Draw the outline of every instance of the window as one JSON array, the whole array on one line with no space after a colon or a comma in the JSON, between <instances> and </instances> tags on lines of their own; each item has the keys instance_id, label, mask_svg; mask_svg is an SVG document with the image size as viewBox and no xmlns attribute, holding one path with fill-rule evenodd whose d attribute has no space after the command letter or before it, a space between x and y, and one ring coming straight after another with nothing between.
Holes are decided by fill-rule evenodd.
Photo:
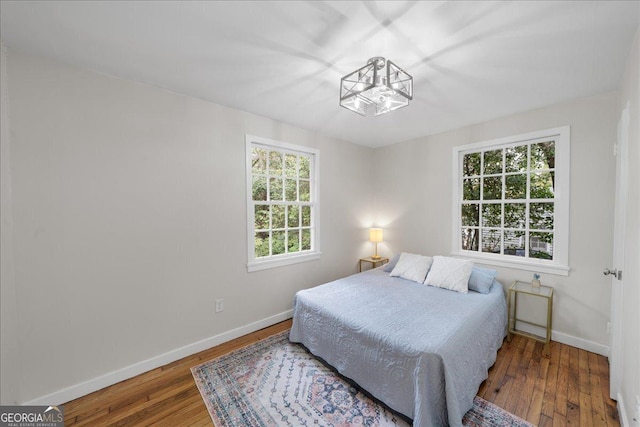
<instances>
[{"instance_id":1,"label":"window","mask_svg":"<svg viewBox=\"0 0 640 427\"><path fill-rule=\"evenodd\" d=\"M568 275L569 152L570 130L568 126L539 132L472 144L454 148L454 207L454 254L479 258L486 263L562 275Z\"/></svg>"},{"instance_id":2,"label":"window","mask_svg":"<svg viewBox=\"0 0 640 427\"><path fill-rule=\"evenodd\" d=\"M319 258L318 229L318 204L317 175L319 160L319 152L313 149L254 136L246 135L246 165L248 201L247 206L248 230L248 271L254 271Z\"/></svg>"}]
</instances>

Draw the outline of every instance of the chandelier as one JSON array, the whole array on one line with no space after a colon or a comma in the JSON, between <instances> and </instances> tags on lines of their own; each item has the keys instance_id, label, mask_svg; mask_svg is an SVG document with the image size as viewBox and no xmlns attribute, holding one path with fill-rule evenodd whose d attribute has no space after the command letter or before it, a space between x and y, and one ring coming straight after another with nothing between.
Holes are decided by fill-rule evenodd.
<instances>
[{"instance_id":1,"label":"chandelier","mask_svg":"<svg viewBox=\"0 0 640 427\"><path fill-rule=\"evenodd\" d=\"M367 116L367 110L375 106L374 115L377 116L407 106L413 95L413 80L411 76L392 62L382 57L375 57L368 60L367 65L341 78L340 105L363 116Z\"/></svg>"}]
</instances>

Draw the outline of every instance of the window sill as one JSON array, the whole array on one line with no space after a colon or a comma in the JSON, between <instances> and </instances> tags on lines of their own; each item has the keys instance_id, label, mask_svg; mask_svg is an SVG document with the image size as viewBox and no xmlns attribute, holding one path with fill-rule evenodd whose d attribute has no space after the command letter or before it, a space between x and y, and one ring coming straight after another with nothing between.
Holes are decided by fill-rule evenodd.
<instances>
[{"instance_id":1,"label":"window sill","mask_svg":"<svg viewBox=\"0 0 640 427\"><path fill-rule=\"evenodd\" d=\"M313 252L305 254L280 258L258 261L252 261L247 264L247 268L248 272L251 272L280 267L314 260L320 259L321 252Z\"/></svg>"},{"instance_id":2,"label":"window sill","mask_svg":"<svg viewBox=\"0 0 640 427\"><path fill-rule=\"evenodd\" d=\"M567 265L546 263L529 260L513 260L497 259L493 256L489 256L459 251L461 252L453 252L452 256L471 259L477 262L488 265L507 268L515 269L562 276L569 276L570 267Z\"/></svg>"}]
</instances>

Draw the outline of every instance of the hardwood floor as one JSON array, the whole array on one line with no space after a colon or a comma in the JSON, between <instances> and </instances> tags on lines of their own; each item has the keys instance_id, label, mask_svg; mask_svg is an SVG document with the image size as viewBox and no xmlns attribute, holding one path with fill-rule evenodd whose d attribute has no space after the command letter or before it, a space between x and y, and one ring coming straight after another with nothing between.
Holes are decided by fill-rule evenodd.
<instances>
[{"instance_id":1,"label":"hardwood floor","mask_svg":"<svg viewBox=\"0 0 640 427\"><path fill-rule=\"evenodd\" d=\"M573 425L580 426L619 426L615 401L608 398L609 381L607 359L601 356L552 341L550 358L542 357L543 344L524 337L515 335L511 343L505 341L486 381L481 385L478 395L540 427ZM177 426L213 426L211 420L190 372L191 367L289 328L291 324L289 320L161 367L67 403L64 406L66 426L144 426L148 425Z\"/></svg>"},{"instance_id":2,"label":"hardwood floor","mask_svg":"<svg viewBox=\"0 0 640 427\"><path fill-rule=\"evenodd\" d=\"M514 336L511 343L505 342L499 352L496 362L489 371L489 376L481 386L478 393L479 396L540 427L573 425L582 427L619 426L616 402L609 398L609 385L608 362L605 357L556 342L551 342L551 354L549 358L542 357L543 344L525 337Z\"/></svg>"}]
</instances>

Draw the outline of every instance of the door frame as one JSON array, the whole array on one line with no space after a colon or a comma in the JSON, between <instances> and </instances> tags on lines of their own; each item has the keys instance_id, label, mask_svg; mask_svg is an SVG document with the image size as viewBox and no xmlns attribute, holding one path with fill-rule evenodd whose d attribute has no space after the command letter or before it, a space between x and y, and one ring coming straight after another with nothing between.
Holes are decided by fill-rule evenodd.
<instances>
[{"instance_id":1,"label":"door frame","mask_svg":"<svg viewBox=\"0 0 640 427\"><path fill-rule=\"evenodd\" d=\"M628 102L619 119L616 147L614 151L616 155L616 179L614 213L614 227L612 260L614 269L624 272L624 248L625 238L624 234L626 219L628 176L628 147L629 125L629 105ZM622 332L624 325L622 320L623 300L623 273L611 277L611 308L610 317L611 327L609 357L610 379L610 397L617 401L620 390L621 382L622 352Z\"/></svg>"}]
</instances>

